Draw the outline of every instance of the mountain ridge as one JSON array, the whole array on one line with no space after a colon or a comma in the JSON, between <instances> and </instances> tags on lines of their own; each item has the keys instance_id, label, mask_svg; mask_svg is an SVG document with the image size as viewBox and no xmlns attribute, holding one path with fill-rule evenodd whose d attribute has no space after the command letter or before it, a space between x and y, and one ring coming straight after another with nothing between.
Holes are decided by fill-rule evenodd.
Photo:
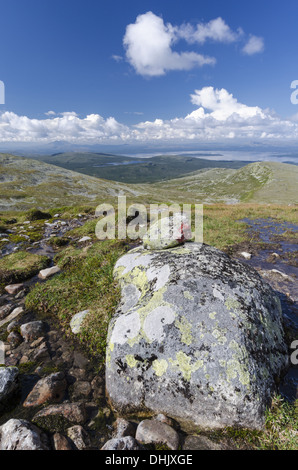
<instances>
[{"instance_id":1,"label":"mountain ridge","mask_svg":"<svg viewBox=\"0 0 298 470\"><path fill-rule=\"evenodd\" d=\"M210 204L215 203L236 204L241 202L265 204L298 204L297 188L298 184L298 167L290 164L270 162L257 162L249 164L239 169L223 168L205 168L176 178L154 183L136 184L129 184L97 178L29 158L19 157L7 154L0 154L0 210L24 210L35 206L45 208L88 203L94 206L98 203L115 201L118 195L126 195L129 200L146 203L201 203Z\"/></svg>"}]
</instances>

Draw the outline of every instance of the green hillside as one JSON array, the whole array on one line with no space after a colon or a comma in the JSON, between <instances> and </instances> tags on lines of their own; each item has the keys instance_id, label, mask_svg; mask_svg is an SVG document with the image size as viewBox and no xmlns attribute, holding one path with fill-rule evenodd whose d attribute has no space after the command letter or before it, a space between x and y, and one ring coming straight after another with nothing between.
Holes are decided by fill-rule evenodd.
<instances>
[{"instance_id":1,"label":"green hillside","mask_svg":"<svg viewBox=\"0 0 298 470\"><path fill-rule=\"evenodd\" d=\"M248 164L241 161L215 161L204 159L204 154L197 158L193 156L173 155L164 155L147 158L129 157L114 155L91 153L68 152L70 153L61 153L48 156L39 156L34 158L49 164L52 164L67 169L103 179L135 184L149 183L161 181L179 177L188 173L208 168L229 168L238 169ZM206 154L205 156L210 156L210 154Z\"/></svg>"},{"instance_id":2,"label":"green hillside","mask_svg":"<svg viewBox=\"0 0 298 470\"><path fill-rule=\"evenodd\" d=\"M294 165L269 162L253 163L239 169L207 168L177 178L153 183L141 184L128 184L96 178L31 159L4 154L0 154L0 210L24 210L37 206L41 208L45 208L83 204L96 205L104 201L111 202L120 194L126 195L129 201L148 203L202 203L209 204L216 203L235 204L243 202L255 203L290 204L298 204L298 167Z\"/></svg>"},{"instance_id":3,"label":"green hillside","mask_svg":"<svg viewBox=\"0 0 298 470\"><path fill-rule=\"evenodd\" d=\"M98 179L31 159L22 158L6 154L0 154L0 210L24 210L34 206L45 207L43 208L88 203L96 205L97 200L108 199L114 198L120 191L125 194L133 196L137 195L136 191L121 183L115 183Z\"/></svg>"}]
</instances>

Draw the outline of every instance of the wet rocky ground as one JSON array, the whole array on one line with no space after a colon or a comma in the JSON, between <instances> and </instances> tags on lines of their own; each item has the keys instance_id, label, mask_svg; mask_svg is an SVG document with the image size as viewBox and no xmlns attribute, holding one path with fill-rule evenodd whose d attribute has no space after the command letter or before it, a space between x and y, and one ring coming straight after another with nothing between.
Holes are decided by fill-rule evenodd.
<instances>
[{"instance_id":1,"label":"wet rocky ground","mask_svg":"<svg viewBox=\"0 0 298 470\"><path fill-rule=\"evenodd\" d=\"M67 336L55 318L46 316L41 318L25 309L25 298L33 284L47 281L38 276L34 277L9 289L0 298L0 338L5 344L5 365L9 372L3 373L4 368L0 369L0 424L2 430L0 442L0 448L7 449L97 450L102 448L112 450L120 449L135 450L142 448L140 441L149 449L162 442L166 449L233 449L233 443L222 442L216 443L204 436L186 436L174 421L162 415L140 422L128 422L115 416L106 401L104 374L82 349L80 342ZM252 242L230 249L230 255L240 258L258 270L279 293L282 302L286 325L293 336L297 335L298 324L297 307L297 277L298 227L269 221L246 221L250 226ZM53 267L56 250L48 243L51 237L68 237L68 232L89 220L91 216L82 216L76 219L45 222L43 238L27 247L30 252L47 256L49 260L49 268ZM281 391L290 401L297 397L297 367L291 367L281 386ZM18 244L8 243L2 249L1 257L18 250ZM254 237L264 242L263 249L255 250ZM290 231L290 237L283 236L286 230ZM75 239L69 235L69 241Z\"/></svg>"},{"instance_id":2,"label":"wet rocky ground","mask_svg":"<svg viewBox=\"0 0 298 470\"><path fill-rule=\"evenodd\" d=\"M272 219L244 219L242 221L248 224L251 241L234 247L230 251L231 255L240 259L258 271L261 276L267 281L278 294L282 306L284 321L289 341L289 345L294 341L298 339L298 231L298 225L285 222L278 222ZM292 401L298 398L298 365L291 364L290 368L280 385L280 392L287 400Z\"/></svg>"}]
</instances>

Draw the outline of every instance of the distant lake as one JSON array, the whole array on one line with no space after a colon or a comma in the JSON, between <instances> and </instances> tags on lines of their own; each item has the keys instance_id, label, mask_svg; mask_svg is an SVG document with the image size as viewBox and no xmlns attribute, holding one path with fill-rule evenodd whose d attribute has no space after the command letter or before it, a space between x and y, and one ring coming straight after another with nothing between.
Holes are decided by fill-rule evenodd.
<instances>
[{"instance_id":1,"label":"distant lake","mask_svg":"<svg viewBox=\"0 0 298 470\"><path fill-rule=\"evenodd\" d=\"M194 158L201 158L206 160L221 161L244 161L250 162L265 161L269 161L283 163L288 163L298 165L298 152L274 151L246 150L225 150L225 149L213 153L202 151L181 151L177 152L173 151L169 152L153 152L134 154L126 154L124 156L141 158L142 160L153 157L162 155L165 156L169 155L190 156Z\"/></svg>"}]
</instances>

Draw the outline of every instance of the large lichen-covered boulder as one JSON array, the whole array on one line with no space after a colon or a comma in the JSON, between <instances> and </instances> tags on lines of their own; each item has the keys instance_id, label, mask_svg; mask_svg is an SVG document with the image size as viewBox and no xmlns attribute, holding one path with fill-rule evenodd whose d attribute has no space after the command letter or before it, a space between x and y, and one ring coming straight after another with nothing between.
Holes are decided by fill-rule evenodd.
<instances>
[{"instance_id":1,"label":"large lichen-covered boulder","mask_svg":"<svg viewBox=\"0 0 298 470\"><path fill-rule=\"evenodd\" d=\"M288 359L282 324L282 314L279 300L271 288L254 270L238 261L234 261L215 248L199 244L189 243L182 246L161 251L150 251L140 247L133 249L118 260L115 269L115 276L120 282L122 293L121 303L109 326L106 366L106 381L107 393L113 407L123 415L137 415L143 416L163 413L177 420L185 429L210 428L221 428L227 426L237 426L260 430L264 424L264 413L281 372L287 365Z\"/></svg>"}]
</instances>

